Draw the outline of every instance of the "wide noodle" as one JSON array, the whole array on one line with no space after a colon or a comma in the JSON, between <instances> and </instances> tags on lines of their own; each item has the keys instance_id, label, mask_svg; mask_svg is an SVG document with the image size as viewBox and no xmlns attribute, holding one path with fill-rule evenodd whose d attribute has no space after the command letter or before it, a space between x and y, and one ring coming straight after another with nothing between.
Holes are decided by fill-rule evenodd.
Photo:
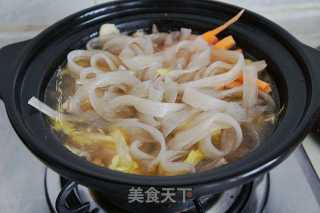
<instances>
[{"instance_id":1,"label":"wide noodle","mask_svg":"<svg viewBox=\"0 0 320 213\"><path fill-rule=\"evenodd\" d=\"M251 124L255 130L253 122L268 112L272 112L276 106L270 93L269 83L259 80L260 73L267 67L266 61L252 61L245 58L242 50L229 48L233 43L221 43L215 47L215 42L219 42L215 35L240 18L242 13L219 28L201 36L193 35L191 29L182 28L180 32L162 33L153 25L153 34L146 34L141 30L131 35L121 33L114 24L102 25L99 37L88 42L86 50L72 50L67 57L66 72L75 80L74 93L63 99L62 111L55 110L34 97L30 99L29 104L54 120L55 128L71 138L74 144L86 154L81 154L96 164L127 173L154 175L176 175L200 171L207 167L213 168L227 163L228 156L240 148L244 140L243 124ZM94 143L99 144L101 153L106 148L112 153L107 164L108 155L100 158L90 156L90 151L85 149ZM83 133L87 131L92 131L84 137L79 138L79 132ZM95 134L100 136L91 139ZM97 126L92 128L93 122ZM57 129L57 121L60 125ZM107 138L101 137L106 134Z\"/></svg>"}]
</instances>

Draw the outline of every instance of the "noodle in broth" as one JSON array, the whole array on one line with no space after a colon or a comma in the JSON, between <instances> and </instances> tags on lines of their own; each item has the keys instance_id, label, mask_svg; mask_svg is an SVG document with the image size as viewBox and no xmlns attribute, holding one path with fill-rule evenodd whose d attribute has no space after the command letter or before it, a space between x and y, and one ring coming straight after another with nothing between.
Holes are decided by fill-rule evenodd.
<instances>
[{"instance_id":1,"label":"noodle in broth","mask_svg":"<svg viewBox=\"0 0 320 213\"><path fill-rule=\"evenodd\" d=\"M56 88L48 88L47 96L51 101L52 108L35 98L30 99L29 104L50 117L52 126L69 150L97 165L121 172L144 175L178 175L209 170L240 158L255 148L261 141L265 132L274 125L276 105L271 95L271 84L258 78L267 66L266 61L253 61L245 58L241 50L236 49L231 38L213 41L207 39L209 34L196 35L189 29L183 28L179 31L168 33L159 32L155 25L150 35L140 30L132 35L122 34L113 24L104 24L100 30L100 35L87 43L86 50L74 50L67 55L67 65L60 70Z\"/></svg>"}]
</instances>

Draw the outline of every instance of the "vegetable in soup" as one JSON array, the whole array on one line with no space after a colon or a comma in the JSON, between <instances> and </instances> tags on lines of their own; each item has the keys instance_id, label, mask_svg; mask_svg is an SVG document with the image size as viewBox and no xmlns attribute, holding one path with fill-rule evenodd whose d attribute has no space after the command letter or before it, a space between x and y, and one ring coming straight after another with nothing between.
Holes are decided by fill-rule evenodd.
<instances>
[{"instance_id":1,"label":"vegetable in soup","mask_svg":"<svg viewBox=\"0 0 320 213\"><path fill-rule=\"evenodd\" d=\"M35 98L30 99L29 104L50 117L52 126L69 150L97 165L121 172L143 175L178 175L203 171L215 168L240 158L255 148L264 136L265 132L274 125L276 105L272 96L272 88L269 80L261 77L267 66L265 61L256 61L245 58L242 50L237 48L236 39L231 36L219 39L217 35L238 20L243 12L243 11L220 27L201 35L194 35L191 29L182 28L178 31L167 33L159 32L155 24L150 35L140 30L131 35L121 33L114 24L105 24L101 26L99 37L93 39L88 42L85 50L74 50L67 55L67 64L58 72L57 85L53 92L48 88L47 96L54 96L54 109Z\"/></svg>"}]
</instances>

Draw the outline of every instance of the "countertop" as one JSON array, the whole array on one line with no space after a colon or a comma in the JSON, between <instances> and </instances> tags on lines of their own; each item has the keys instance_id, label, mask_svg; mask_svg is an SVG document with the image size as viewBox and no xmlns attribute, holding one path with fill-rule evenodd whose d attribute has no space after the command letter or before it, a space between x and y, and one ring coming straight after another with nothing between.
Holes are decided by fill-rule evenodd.
<instances>
[{"instance_id":1,"label":"countertop","mask_svg":"<svg viewBox=\"0 0 320 213\"><path fill-rule=\"evenodd\" d=\"M0 47L4 45L34 37L36 35L47 26L68 15L84 8L92 6L97 3L106 2L101 0L54 0L56 1L48 0L0 0ZM22 144L12 128L6 115L4 105L0 100L0 135L1 157L2 161L0 165L0 189L6 185L11 184L14 190L8 191L0 191L0 207L2 202L15 208L18 204L12 197L19 201L21 195L17 192L26 190L32 192L32 188L37 187L40 183L31 182L26 184L26 181L37 175L43 175L44 167ZM262 0L258 1L254 0L230 0L229 3L237 4L241 6L257 12L267 17L276 22L295 35L298 39L311 46L315 47L320 45L320 0L310 0L306 3L302 0ZM320 140L318 144L312 137L308 136L303 143L312 162L319 175L320 175ZM26 168L23 170L16 169L27 161L31 161L39 166L37 171ZM46 205L42 192L37 192L23 199L39 199L39 205ZM14 178L8 179L6 177L8 170ZM28 208L33 208L33 206L23 206L26 213ZM13 160L17 167L11 165Z\"/></svg>"}]
</instances>

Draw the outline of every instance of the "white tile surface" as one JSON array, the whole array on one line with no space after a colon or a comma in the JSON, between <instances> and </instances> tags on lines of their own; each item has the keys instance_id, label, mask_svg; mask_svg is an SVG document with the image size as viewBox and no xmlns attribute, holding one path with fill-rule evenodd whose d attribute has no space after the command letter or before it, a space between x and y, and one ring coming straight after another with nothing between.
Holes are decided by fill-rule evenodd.
<instances>
[{"instance_id":1,"label":"white tile surface","mask_svg":"<svg viewBox=\"0 0 320 213\"><path fill-rule=\"evenodd\" d=\"M0 15L1 19L0 24L13 29L17 30L21 27L26 26L40 26L50 24L67 15L82 9L94 5L93 1L85 0L21 0L0 0Z\"/></svg>"},{"instance_id":2,"label":"white tile surface","mask_svg":"<svg viewBox=\"0 0 320 213\"><path fill-rule=\"evenodd\" d=\"M0 46L19 40L20 35L22 40L23 39L31 37L47 26L68 15L95 4L106 2L110 0L34 0L0 0ZM258 1L254 0L223 0L226 2L236 4L257 12L265 16L278 23L292 33L301 40L310 45L313 46L320 44L320 32L317 27L320 23L320 0L310 0L306 2L301 0L262 0Z\"/></svg>"}]
</instances>

